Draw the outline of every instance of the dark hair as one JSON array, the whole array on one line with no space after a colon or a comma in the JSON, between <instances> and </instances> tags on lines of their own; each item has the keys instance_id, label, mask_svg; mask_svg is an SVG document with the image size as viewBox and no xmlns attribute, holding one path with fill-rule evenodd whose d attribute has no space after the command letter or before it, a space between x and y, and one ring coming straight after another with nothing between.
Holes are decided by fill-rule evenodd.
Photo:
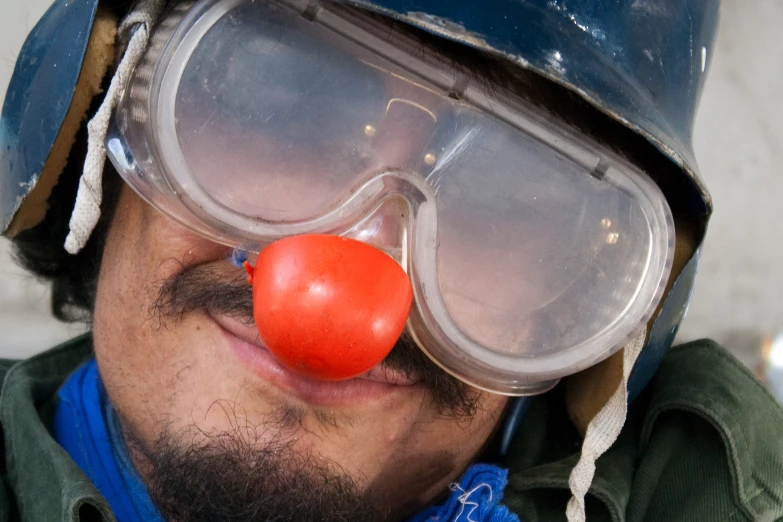
<instances>
[{"instance_id":1,"label":"dark hair","mask_svg":"<svg viewBox=\"0 0 783 522\"><path fill-rule=\"evenodd\" d=\"M66 166L48 200L48 209L43 221L34 227L20 233L12 239L15 261L45 282L51 282L51 308L54 316L63 321L87 321L91 319L105 237L119 197L122 180L108 161L103 176L103 192L100 220L85 247L76 255L68 254L63 247L69 230L69 223L82 170L81 165L86 153L86 125L80 131Z\"/></svg>"},{"instance_id":2,"label":"dark hair","mask_svg":"<svg viewBox=\"0 0 783 522\"><path fill-rule=\"evenodd\" d=\"M504 58L435 36L427 32L383 16L370 14L353 7L344 7L350 11L375 20L388 28L413 37L420 45L422 53L433 52L448 65L464 73L487 90L506 90L524 99L618 153L647 172L662 189L675 215L690 207L692 201L700 201L700 195L679 168L644 138L598 110L575 93L537 74L510 63ZM21 233L13 239L16 259L23 267L52 284L52 311L56 318L66 321L90 320L92 311L105 238L122 185L119 175L107 161L103 181L102 217L85 248L78 255L70 255L63 248L86 149L86 125L78 135L67 166L49 198L49 208L44 220L37 226ZM97 106L91 108L91 115Z\"/></svg>"}]
</instances>

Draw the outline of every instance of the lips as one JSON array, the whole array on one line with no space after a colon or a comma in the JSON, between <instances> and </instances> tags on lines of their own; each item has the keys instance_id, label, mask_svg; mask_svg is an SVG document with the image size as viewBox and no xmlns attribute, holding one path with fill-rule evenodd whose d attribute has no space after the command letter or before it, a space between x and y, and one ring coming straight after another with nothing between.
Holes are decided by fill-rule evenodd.
<instances>
[{"instance_id":1,"label":"lips","mask_svg":"<svg viewBox=\"0 0 783 522\"><path fill-rule=\"evenodd\" d=\"M209 314L213 321L217 324L238 358L258 376L290 394L294 395L308 403L326 406L338 406L379 399L386 395L419 387L419 380L385 367L381 364L359 376L345 381L331 382L312 379L297 374L280 365L274 356L260 343L256 329L228 316Z\"/></svg>"}]
</instances>

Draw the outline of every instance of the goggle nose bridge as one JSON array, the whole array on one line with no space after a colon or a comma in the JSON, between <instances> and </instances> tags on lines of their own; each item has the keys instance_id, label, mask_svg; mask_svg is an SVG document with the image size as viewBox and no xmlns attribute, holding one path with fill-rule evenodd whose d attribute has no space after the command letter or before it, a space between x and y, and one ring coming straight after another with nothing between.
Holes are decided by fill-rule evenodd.
<instances>
[{"instance_id":1,"label":"goggle nose bridge","mask_svg":"<svg viewBox=\"0 0 783 522\"><path fill-rule=\"evenodd\" d=\"M422 176L411 171L401 169L386 171L365 182L357 192L368 189L376 191L374 196L348 214L349 218L343 227L325 231L328 233L352 238L372 245L384 251L391 256L409 273L410 251L416 228L425 228L435 233L437 229L434 210L435 206L435 190ZM422 211L426 208L422 215L429 223L421 223ZM345 210L347 205L343 204L340 209ZM378 183L378 188L369 186Z\"/></svg>"},{"instance_id":2,"label":"goggle nose bridge","mask_svg":"<svg viewBox=\"0 0 783 522\"><path fill-rule=\"evenodd\" d=\"M312 219L291 223L277 224L271 234L270 239L275 240L281 237L306 233L319 234L345 235L359 223L372 215L386 202L391 199L397 199L405 201L411 214L407 219L412 220L418 213L419 208L424 205L434 206L435 191L421 175L408 170L390 169L379 173L363 181L350 191L350 196L336 204L327 212Z\"/></svg>"}]
</instances>

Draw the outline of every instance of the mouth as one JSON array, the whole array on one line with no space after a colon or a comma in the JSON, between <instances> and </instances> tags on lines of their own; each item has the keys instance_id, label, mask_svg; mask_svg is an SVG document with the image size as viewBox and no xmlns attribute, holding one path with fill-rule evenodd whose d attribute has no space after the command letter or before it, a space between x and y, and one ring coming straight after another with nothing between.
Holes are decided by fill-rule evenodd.
<instances>
[{"instance_id":1,"label":"mouth","mask_svg":"<svg viewBox=\"0 0 783 522\"><path fill-rule=\"evenodd\" d=\"M386 367L382 363L363 374L348 380L334 382L317 380L302 376L282 366L261 342L254 326L245 324L234 318L228 316L209 313L209 317L216 323L227 342L240 361L256 375L265 381L311 405L326 406L338 406L355 405L359 403L376 401L388 395L402 391L410 391L424 386L419 379Z\"/></svg>"}]
</instances>

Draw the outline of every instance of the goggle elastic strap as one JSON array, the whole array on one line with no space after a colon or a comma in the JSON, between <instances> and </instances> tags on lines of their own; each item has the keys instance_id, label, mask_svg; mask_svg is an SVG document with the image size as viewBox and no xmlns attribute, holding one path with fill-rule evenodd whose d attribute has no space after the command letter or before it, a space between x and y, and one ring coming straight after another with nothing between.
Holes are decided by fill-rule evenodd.
<instances>
[{"instance_id":1,"label":"goggle elastic strap","mask_svg":"<svg viewBox=\"0 0 783 522\"><path fill-rule=\"evenodd\" d=\"M140 0L121 24L120 32L135 30L115 73L102 103L94 116L88 124L88 145L86 157L69 226L69 233L65 241L64 248L71 254L77 254L86 244L100 217L100 208L102 196L102 179L103 167L106 159L105 140L112 113L136 65L146 49L152 27L158 19L165 4L164 0Z\"/></svg>"},{"instance_id":2,"label":"goggle elastic strap","mask_svg":"<svg viewBox=\"0 0 783 522\"><path fill-rule=\"evenodd\" d=\"M570 474L569 483L572 496L567 505L566 513L568 522L585 522L586 518L585 509L585 497L591 485L596 469L596 460L609 449L616 440L626 420L628 404L628 380L634 366L645 345L647 330L645 326L624 348L622 380L608 400L588 424L584 439L580 458Z\"/></svg>"}]
</instances>

